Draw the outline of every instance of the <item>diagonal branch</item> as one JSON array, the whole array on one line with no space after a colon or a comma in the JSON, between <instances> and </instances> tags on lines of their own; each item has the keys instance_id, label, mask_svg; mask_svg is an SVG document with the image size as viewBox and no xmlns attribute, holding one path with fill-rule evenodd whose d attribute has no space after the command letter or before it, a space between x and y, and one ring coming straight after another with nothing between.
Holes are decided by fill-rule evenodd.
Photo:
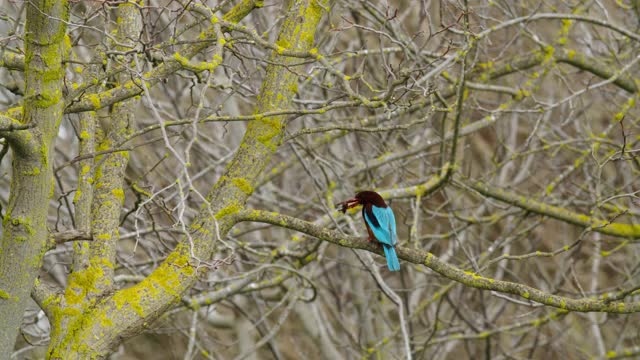
<instances>
[{"instance_id":1,"label":"diagonal branch","mask_svg":"<svg viewBox=\"0 0 640 360\"><path fill-rule=\"evenodd\" d=\"M631 224L619 223L596 218L591 216L571 211L561 207L550 205L516 193L507 191L493 186L487 183L479 181L467 181L458 177L455 181L478 192L483 195L535 213L589 229L596 232L617 237L633 239L640 239L640 224Z\"/></svg>"},{"instance_id":2,"label":"diagonal branch","mask_svg":"<svg viewBox=\"0 0 640 360\"><path fill-rule=\"evenodd\" d=\"M570 311L585 312L630 313L640 312L640 302L608 302L606 298L596 299L590 298L574 299L553 294L522 284L485 277L472 272L460 269L443 261L428 251L397 246L396 250L399 258L415 264L422 264L443 276L467 286L475 288L513 294L538 303ZM234 215L237 222L246 221L266 223L298 231L328 242L349 248L365 250L382 255L382 249L362 238L354 236L346 236L335 230L330 229L293 217L271 212L256 210L243 210Z\"/></svg>"}]
</instances>

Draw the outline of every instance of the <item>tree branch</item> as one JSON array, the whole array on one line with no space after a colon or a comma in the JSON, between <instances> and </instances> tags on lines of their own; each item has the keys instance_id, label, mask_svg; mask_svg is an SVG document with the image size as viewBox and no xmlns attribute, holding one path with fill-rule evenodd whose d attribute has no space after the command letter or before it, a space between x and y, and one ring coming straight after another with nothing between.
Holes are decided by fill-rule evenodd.
<instances>
[{"instance_id":1,"label":"tree branch","mask_svg":"<svg viewBox=\"0 0 640 360\"><path fill-rule=\"evenodd\" d=\"M568 210L564 208L551 205L511 192L509 192L480 181L466 181L457 177L457 182L476 191L481 194L540 215L546 216L595 231L600 233L623 238L637 239L640 238L640 224L630 224L618 223L593 217Z\"/></svg>"},{"instance_id":2,"label":"tree branch","mask_svg":"<svg viewBox=\"0 0 640 360\"><path fill-rule=\"evenodd\" d=\"M38 278L35 282L33 289L31 291L31 297L38 305L42 309L48 314L54 304L58 303L62 296L61 292L58 291L61 290L50 283L46 281L42 281Z\"/></svg>"},{"instance_id":3,"label":"tree branch","mask_svg":"<svg viewBox=\"0 0 640 360\"><path fill-rule=\"evenodd\" d=\"M11 51L5 50L2 55L0 59L0 66L10 70L17 70L24 71L25 66L24 55L19 54Z\"/></svg>"},{"instance_id":4,"label":"tree branch","mask_svg":"<svg viewBox=\"0 0 640 360\"><path fill-rule=\"evenodd\" d=\"M575 299L551 294L529 286L513 282L497 280L458 268L443 261L428 251L397 246L396 250L399 258L415 264L422 264L443 276L467 286L475 288L513 294L538 303L570 311L585 312L630 313L640 312L640 302L608 302L604 299L591 299L587 298ZM344 235L337 231L328 229L300 219L276 213L257 210L244 210L235 214L235 220L239 222L246 221L266 223L298 231L328 242L349 248L366 250L380 255L384 254L381 248L363 238Z\"/></svg>"},{"instance_id":5,"label":"tree branch","mask_svg":"<svg viewBox=\"0 0 640 360\"><path fill-rule=\"evenodd\" d=\"M10 111L9 113L0 113L0 137L5 137L14 150L24 154L33 154L37 147L32 135L29 130L30 129L35 127L36 123L25 124L17 120L18 115L22 116L21 112Z\"/></svg>"},{"instance_id":6,"label":"tree branch","mask_svg":"<svg viewBox=\"0 0 640 360\"><path fill-rule=\"evenodd\" d=\"M68 230L66 231L58 232L50 234L50 238L52 245L57 245L62 244L68 242L74 241L93 240L91 234L85 231L73 230Z\"/></svg>"}]
</instances>

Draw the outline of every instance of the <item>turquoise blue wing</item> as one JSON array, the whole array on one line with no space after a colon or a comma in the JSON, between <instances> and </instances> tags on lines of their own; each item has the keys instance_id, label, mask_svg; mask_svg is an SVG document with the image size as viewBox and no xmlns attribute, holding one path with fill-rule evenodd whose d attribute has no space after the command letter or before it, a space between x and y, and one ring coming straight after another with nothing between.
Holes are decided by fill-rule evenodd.
<instances>
[{"instance_id":1,"label":"turquoise blue wing","mask_svg":"<svg viewBox=\"0 0 640 360\"><path fill-rule=\"evenodd\" d=\"M392 207L387 207L389 215L390 229L390 230L392 237L392 244L394 247L397 243L397 240L396 223L394 214L391 208Z\"/></svg>"},{"instance_id":2,"label":"turquoise blue wing","mask_svg":"<svg viewBox=\"0 0 640 360\"><path fill-rule=\"evenodd\" d=\"M394 214L390 207L383 208L372 206L372 214L377 221L372 220L367 212L364 212L365 218L374 235L378 241L386 245L395 246L397 242L396 227ZM374 225L376 221L378 226Z\"/></svg>"}]
</instances>

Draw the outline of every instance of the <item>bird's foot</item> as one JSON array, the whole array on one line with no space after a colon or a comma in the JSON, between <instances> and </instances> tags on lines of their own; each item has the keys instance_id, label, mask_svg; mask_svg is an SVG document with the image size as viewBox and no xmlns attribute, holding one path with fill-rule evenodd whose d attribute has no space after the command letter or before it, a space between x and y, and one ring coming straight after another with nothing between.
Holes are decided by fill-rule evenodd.
<instances>
[{"instance_id":1,"label":"bird's foot","mask_svg":"<svg viewBox=\"0 0 640 360\"><path fill-rule=\"evenodd\" d=\"M369 242L376 246L380 248L382 248L382 243L380 243L377 239L370 237L367 238L368 242Z\"/></svg>"}]
</instances>

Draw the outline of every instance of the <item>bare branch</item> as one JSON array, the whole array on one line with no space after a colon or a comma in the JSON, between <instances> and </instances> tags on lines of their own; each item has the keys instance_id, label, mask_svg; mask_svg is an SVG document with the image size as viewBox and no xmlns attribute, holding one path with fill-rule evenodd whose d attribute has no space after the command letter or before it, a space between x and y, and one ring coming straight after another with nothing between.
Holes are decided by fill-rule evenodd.
<instances>
[{"instance_id":1,"label":"bare branch","mask_svg":"<svg viewBox=\"0 0 640 360\"><path fill-rule=\"evenodd\" d=\"M604 299L595 300L590 298L574 299L556 295L518 283L497 280L477 274L471 271L461 269L446 263L431 253L423 250L407 248L398 246L396 250L399 258L415 264L422 264L445 277L470 287L486 290L490 290L517 295L525 299L569 311L584 312L632 313L640 312L640 302L608 302ZM363 238L343 235L336 231L325 228L303 220L276 213L257 210L244 210L234 216L237 221L246 221L267 223L298 231L343 247L366 250L380 255L384 254L382 249Z\"/></svg>"}]
</instances>

